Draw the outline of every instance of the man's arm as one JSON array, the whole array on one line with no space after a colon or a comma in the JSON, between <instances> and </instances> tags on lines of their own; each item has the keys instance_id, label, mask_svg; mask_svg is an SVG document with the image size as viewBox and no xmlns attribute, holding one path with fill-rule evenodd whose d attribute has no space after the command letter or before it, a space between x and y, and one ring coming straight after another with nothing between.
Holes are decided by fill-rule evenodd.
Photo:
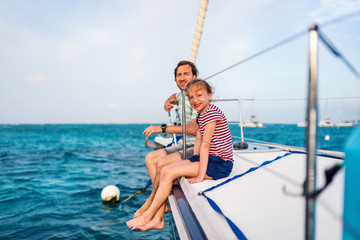
<instances>
[{"instance_id":1,"label":"man's arm","mask_svg":"<svg viewBox=\"0 0 360 240\"><path fill-rule=\"evenodd\" d=\"M173 94L165 101L164 105L164 109L167 113L168 112L174 107L174 105L178 103L176 96L177 94L175 93Z\"/></svg>"},{"instance_id":2,"label":"man's arm","mask_svg":"<svg viewBox=\"0 0 360 240\"><path fill-rule=\"evenodd\" d=\"M197 129L198 127L196 121L196 119L193 119L190 124L187 124L186 127L186 134L189 135L196 136ZM145 134L145 137L148 138L151 134L156 133L161 133L162 131L162 130L161 126L154 126L152 125L150 126L144 130L143 134ZM183 130L182 131L182 126L167 126L165 132L179 134L181 134Z\"/></svg>"},{"instance_id":3,"label":"man's arm","mask_svg":"<svg viewBox=\"0 0 360 240\"><path fill-rule=\"evenodd\" d=\"M193 119L190 124L187 124L186 127L186 134L189 135L196 136L197 131L198 127L196 121L196 119ZM167 126L166 131L166 132L170 133L181 134L183 131L183 127L181 126ZM161 126L160 129L161 131Z\"/></svg>"}]
</instances>

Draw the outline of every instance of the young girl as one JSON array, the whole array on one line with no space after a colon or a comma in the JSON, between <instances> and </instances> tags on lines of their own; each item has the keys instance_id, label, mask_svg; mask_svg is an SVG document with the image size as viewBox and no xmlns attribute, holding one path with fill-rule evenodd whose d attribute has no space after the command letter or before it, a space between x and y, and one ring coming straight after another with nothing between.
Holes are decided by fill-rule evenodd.
<instances>
[{"instance_id":1,"label":"young girl","mask_svg":"<svg viewBox=\"0 0 360 240\"><path fill-rule=\"evenodd\" d=\"M188 177L188 181L191 183L201 182L205 179L218 179L226 177L230 174L233 166L233 151L231 135L226 118L219 108L209 103L212 96L212 89L208 83L203 80L195 79L188 83L187 90L187 95L191 105L198 113L197 117L198 127L197 136L194 148L194 156L189 159L173 163L162 168L160 176L160 183L150 207L140 216L127 222L128 227L132 229L148 230L153 229L160 229L159 225L163 227L163 223L159 224L155 219L160 219L154 215L164 215L164 204L171 191L173 180L179 177L184 176Z\"/></svg>"}]
</instances>

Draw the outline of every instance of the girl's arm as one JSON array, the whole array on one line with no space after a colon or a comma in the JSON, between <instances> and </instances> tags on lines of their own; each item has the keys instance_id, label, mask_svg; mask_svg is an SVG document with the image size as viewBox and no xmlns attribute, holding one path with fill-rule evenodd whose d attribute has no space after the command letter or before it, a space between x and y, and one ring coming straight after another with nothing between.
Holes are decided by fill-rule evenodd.
<instances>
[{"instance_id":1,"label":"girl's arm","mask_svg":"<svg viewBox=\"0 0 360 240\"><path fill-rule=\"evenodd\" d=\"M196 135L196 140L194 146L194 153L192 154L197 155L201 154L200 153L200 149L201 143L202 142L200 130L198 128Z\"/></svg>"},{"instance_id":2,"label":"girl's arm","mask_svg":"<svg viewBox=\"0 0 360 240\"><path fill-rule=\"evenodd\" d=\"M200 148L200 158L198 175L196 177L190 178L188 179L189 183L194 183L203 181L206 176L207 164L208 166L209 150L211 141L215 128L217 121L215 121L208 123L205 127L204 136L203 136Z\"/></svg>"}]
</instances>

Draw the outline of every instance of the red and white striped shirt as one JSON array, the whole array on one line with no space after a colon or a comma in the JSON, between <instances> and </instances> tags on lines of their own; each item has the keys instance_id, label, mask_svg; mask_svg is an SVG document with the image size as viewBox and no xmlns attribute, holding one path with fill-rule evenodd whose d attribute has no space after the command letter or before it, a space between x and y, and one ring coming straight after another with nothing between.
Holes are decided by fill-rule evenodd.
<instances>
[{"instance_id":1,"label":"red and white striped shirt","mask_svg":"<svg viewBox=\"0 0 360 240\"><path fill-rule=\"evenodd\" d=\"M233 161L233 148L231 135L226 117L218 107L212 104L210 104L208 108L202 113L198 112L197 119L202 138L203 137L206 125L211 122L216 121L220 121L216 125L211 141L209 152L209 155L217 156L224 160L229 161Z\"/></svg>"}]
</instances>

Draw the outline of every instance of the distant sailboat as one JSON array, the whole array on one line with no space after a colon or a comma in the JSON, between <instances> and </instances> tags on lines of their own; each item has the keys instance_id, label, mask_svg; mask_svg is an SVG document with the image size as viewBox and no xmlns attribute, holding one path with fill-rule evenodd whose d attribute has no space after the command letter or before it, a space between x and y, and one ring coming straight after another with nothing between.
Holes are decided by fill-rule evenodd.
<instances>
[{"instance_id":1,"label":"distant sailboat","mask_svg":"<svg viewBox=\"0 0 360 240\"><path fill-rule=\"evenodd\" d=\"M297 125L299 127L307 127L307 122L298 122Z\"/></svg>"},{"instance_id":2,"label":"distant sailboat","mask_svg":"<svg viewBox=\"0 0 360 240\"><path fill-rule=\"evenodd\" d=\"M243 127L264 127L263 123L258 122L255 115L251 115L251 116L250 120L248 120L243 123Z\"/></svg>"},{"instance_id":3,"label":"distant sailboat","mask_svg":"<svg viewBox=\"0 0 360 240\"><path fill-rule=\"evenodd\" d=\"M351 127L356 125L356 122L354 121L342 121L340 122L335 124L336 127Z\"/></svg>"},{"instance_id":4,"label":"distant sailboat","mask_svg":"<svg viewBox=\"0 0 360 240\"><path fill-rule=\"evenodd\" d=\"M331 122L329 117L324 117L324 118L323 120L319 122L318 126L321 127L333 127L336 125L332 122Z\"/></svg>"}]
</instances>

